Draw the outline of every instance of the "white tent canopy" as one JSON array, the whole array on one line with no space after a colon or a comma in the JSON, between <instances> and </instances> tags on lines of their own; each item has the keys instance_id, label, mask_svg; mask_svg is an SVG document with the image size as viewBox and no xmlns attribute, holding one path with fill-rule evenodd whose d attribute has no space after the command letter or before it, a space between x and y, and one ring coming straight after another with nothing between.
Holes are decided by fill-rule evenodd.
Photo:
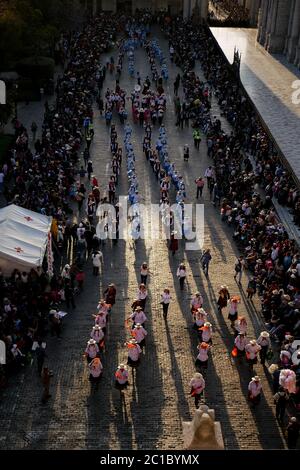
<instances>
[{"instance_id":1,"label":"white tent canopy","mask_svg":"<svg viewBox=\"0 0 300 470\"><path fill-rule=\"evenodd\" d=\"M31 269L42 265L43 260L47 246L48 238L48 234L51 228L52 218L23 208L15 205L10 205L0 210L0 267L4 275L10 275L14 269L27 272Z\"/></svg>"}]
</instances>

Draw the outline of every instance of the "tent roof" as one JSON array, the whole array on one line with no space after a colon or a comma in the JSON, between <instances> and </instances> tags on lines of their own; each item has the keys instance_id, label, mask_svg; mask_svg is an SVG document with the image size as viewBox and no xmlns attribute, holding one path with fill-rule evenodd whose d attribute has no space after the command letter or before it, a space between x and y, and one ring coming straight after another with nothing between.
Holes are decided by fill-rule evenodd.
<instances>
[{"instance_id":1,"label":"tent roof","mask_svg":"<svg viewBox=\"0 0 300 470\"><path fill-rule=\"evenodd\" d=\"M34 212L15 205L10 205L0 210L0 266L4 265L4 271L11 271L20 265L22 269L40 266L42 264L47 244L48 234L51 227L52 218Z\"/></svg>"}]
</instances>

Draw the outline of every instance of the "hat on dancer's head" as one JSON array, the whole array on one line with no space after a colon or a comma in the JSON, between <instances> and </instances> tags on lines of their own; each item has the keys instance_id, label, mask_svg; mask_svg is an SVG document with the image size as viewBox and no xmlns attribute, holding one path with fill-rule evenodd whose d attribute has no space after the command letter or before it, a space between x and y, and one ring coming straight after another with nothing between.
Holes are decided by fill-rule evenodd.
<instances>
[{"instance_id":1,"label":"hat on dancer's head","mask_svg":"<svg viewBox=\"0 0 300 470\"><path fill-rule=\"evenodd\" d=\"M257 376L253 376L255 377L252 377L252 381L256 381L259 382L260 380L261 379Z\"/></svg>"},{"instance_id":2,"label":"hat on dancer's head","mask_svg":"<svg viewBox=\"0 0 300 470\"><path fill-rule=\"evenodd\" d=\"M137 344L138 344L136 340L134 339L130 339L128 342L128 343L136 345Z\"/></svg>"},{"instance_id":3,"label":"hat on dancer's head","mask_svg":"<svg viewBox=\"0 0 300 470\"><path fill-rule=\"evenodd\" d=\"M93 325L93 330L102 330L102 327L98 326L100 325L95 325L94 327Z\"/></svg>"},{"instance_id":4,"label":"hat on dancer's head","mask_svg":"<svg viewBox=\"0 0 300 470\"><path fill-rule=\"evenodd\" d=\"M203 375L201 373L197 372L193 375L193 378L198 379L203 379Z\"/></svg>"},{"instance_id":5,"label":"hat on dancer's head","mask_svg":"<svg viewBox=\"0 0 300 470\"><path fill-rule=\"evenodd\" d=\"M210 346L206 343L205 342L201 342L198 347L202 349L208 349L209 347Z\"/></svg>"},{"instance_id":6,"label":"hat on dancer's head","mask_svg":"<svg viewBox=\"0 0 300 470\"><path fill-rule=\"evenodd\" d=\"M123 364L119 364L118 369L121 370L119 369L123 370L127 370L127 366L126 365L122 363Z\"/></svg>"},{"instance_id":7,"label":"hat on dancer's head","mask_svg":"<svg viewBox=\"0 0 300 470\"><path fill-rule=\"evenodd\" d=\"M142 311L143 310L141 306L137 306L135 309L135 311Z\"/></svg>"},{"instance_id":8,"label":"hat on dancer's head","mask_svg":"<svg viewBox=\"0 0 300 470\"><path fill-rule=\"evenodd\" d=\"M260 334L261 337L265 338L269 338L270 334L266 331L262 331Z\"/></svg>"},{"instance_id":9,"label":"hat on dancer's head","mask_svg":"<svg viewBox=\"0 0 300 470\"><path fill-rule=\"evenodd\" d=\"M135 323L135 328L139 328L138 329L142 327L142 324L138 323L136 325Z\"/></svg>"},{"instance_id":10,"label":"hat on dancer's head","mask_svg":"<svg viewBox=\"0 0 300 470\"><path fill-rule=\"evenodd\" d=\"M257 342L254 338L252 341L251 339L249 343L251 343L249 344L253 346L257 344Z\"/></svg>"},{"instance_id":11,"label":"hat on dancer's head","mask_svg":"<svg viewBox=\"0 0 300 470\"><path fill-rule=\"evenodd\" d=\"M96 345L96 341L93 339L89 339L91 340L88 340L87 344L90 345Z\"/></svg>"}]
</instances>

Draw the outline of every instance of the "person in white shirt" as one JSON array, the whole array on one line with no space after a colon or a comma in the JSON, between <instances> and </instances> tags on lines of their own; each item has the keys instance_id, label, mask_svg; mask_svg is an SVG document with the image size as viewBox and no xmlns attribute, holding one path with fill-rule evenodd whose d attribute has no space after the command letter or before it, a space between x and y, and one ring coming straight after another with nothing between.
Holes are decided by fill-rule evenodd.
<instances>
[{"instance_id":1,"label":"person in white shirt","mask_svg":"<svg viewBox=\"0 0 300 470\"><path fill-rule=\"evenodd\" d=\"M243 316L239 317L238 318L237 323L235 327L237 335L239 333L246 335L247 331L247 321L245 317Z\"/></svg>"},{"instance_id":2,"label":"person in white shirt","mask_svg":"<svg viewBox=\"0 0 300 470\"><path fill-rule=\"evenodd\" d=\"M141 266L140 271L141 279L141 283L145 285L147 284L147 278L149 274L152 274L148 267L147 263L145 261Z\"/></svg>"},{"instance_id":3,"label":"person in white shirt","mask_svg":"<svg viewBox=\"0 0 300 470\"><path fill-rule=\"evenodd\" d=\"M184 288L184 283L186 276L186 268L184 264L182 263L181 263L178 268L177 271L177 276L179 280L180 285L180 289L183 290Z\"/></svg>"},{"instance_id":4,"label":"person in white shirt","mask_svg":"<svg viewBox=\"0 0 300 470\"><path fill-rule=\"evenodd\" d=\"M133 326L134 326L138 323L142 325L147 321L147 318L142 308L141 307L137 307L133 313L131 314L129 318L133 321Z\"/></svg>"},{"instance_id":5,"label":"person in white shirt","mask_svg":"<svg viewBox=\"0 0 300 470\"><path fill-rule=\"evenodd\" d=\"M99 313L102 312L107 316L110 311L110 305L106 303L107 302L103 299L101 299L98 304L97 307L97 309Z\"/></svg>"},{"instance_id":6,"label":"person in white shirt","mask_svg":"<svg viewBox=\"0 0 300 470\"><path fill-rule=\"evenodd\" d=\"M201 373L198 372L194 374L194 375L190 382L190 389L191 387L190 395L195 398L195 406L197 409L202 395L205 388L205 381Z\"/></svg>"},{"instance_id":7,"label":"person in white shirt","mask_svg":"<svg viewBox=\"0 0 300 470\"><path fill-rule=\"evenodd\" d=\"M255 406L256 405L260 402L261 396L262 387L259 376L254 376L249 383L248 388L248 398L251 403Z\"/></svg>"},{"instance_id":8,"label":"person in white shirt","mask_svg":"<svg viewBox=\"0 0 300 470\"><path fill-rule=\"evenodd\" d=\"M132 367L136 367L139 365L140 359L140 355L142 351L140 347L135 339L131 339L125 343L128 349L128 360L127 364Z\"/></svg>"},{"instance_id":9,"label":"person in white shirt","mask_svg":"<svg viewBox=\"0 0 300 470\"><path fill-rule=\"evenodd\" d=\"M89 380L93 383L98 383L102 375L103 370L103 366L100 359L101 358L95 357L89 364L90 375Z\"/></svg>"},{"instance_id":10,"label":"person in white shirt","mask_svg":"<svg viewBox=\"0 0 300 470\"><path fill-rule=\"evenodd\" d=\"M207 188L209 189L211 187L212 181L214 174L214 172L212 166L210 166L205 170L204 177L208 178L207 179Z\"/></svg>"},{"instance_id":11,"label":"person in white shirt","mask_svg":"<svg viewBox=\"0 0 300 470\"><path fill-rule=\"evenodd\" d=\"M99 272L99 267L100 269L102 262L103 264L103 255L101 251L94 251L92 254L93 271L93 275L96 276L98 276Z\"/></svg>"},{"instance_id":12,"label":"person in white shirt","mask_svg":"<svg viewBox=\"0 0 300 470\"><path fill-rule=\"evenodd\" d=\"M210 322L205 322L203 326L198 330L199 332L199 340L205 343L212 344L212 338L211 340L212 334L212 326Z\"/></svg>"},{"instance_id":13,"label":"person in white shirt","mask_svg":"<svg viewBox=\"0 0 300 470\"><path fill-rule=\"evenodd\" d=\"M261 350L259 352L261 364L264 365L268 351L271 345L270 336L270 334L266 331L262 331L264 332L261 332L257 340L257 344L261 346Z\"/></svg>"},{"instance_id":14,"label":"person in white shirt","mask_svg":"<svg viewBox=\"0 0 300 470\"><path fill-rule=\"evenodd\" d=\"M125 364L120 364L118 367L116 372L115 373L115 387L120 390L120 392L124 389L129 385L128 380L128 372L127 368Z\"/></svg>"},{"instance_id":15,"label":"person in white shirt","mask_svg":"<svg viewBox=\"0 0 300 470\"><path fill-rule=\"evenodd\" d=\"M141 348L142 350L145 345L145 337L146 337L148 333L140 323L137 323L131 332L131 334L133 337L137 342Z\"/></svg>"},{"instance_id":16,"label":"person in white shirt","mask_svg":"<svg viewBox=\"0 0 300 470\"><path fill-rule=\"evenodd\" d=\"M195 363L196 368L205 369L207 369L208 357L208 353L211 347L206 343L205 342L201 342L197 347L198 351L198 354Z\"/></svg>"},{"instance_id":17,"label":"person in white shirt","mask_svg":"<svg viewBox=\"0 0 300 470\"><path fill-rule=\"evenodd\" d=\"M163 316L165 320L167 317L169 306L171 299L170 292L171 291L167 288L166 287L161 295L161 304L163 308Z\"/></svg>"},{"instance_id":18,"label":"person in white shirt","mask_svg":"<svg viewBox=\"0 0 300 470\"><path fill-rule=\"evenodd\" d=\"M94 326L93 327L90 335L91 339L95 340L100 350L103 347L104 341L102 341L104 337L104 334L102 328L97 324Z\"/></svg>"},{"instance_id":19,"label":"person in white shirt","mask_svg":"<svg viewBox=\"0 0 300 470\"><path fill-rule=\"evenodd\" d=\"M200 327L202 327L207 321L208 314L203 308L199 308L193 315L194 321L194 328L198 331Z\"/></svg>"},{"instance_id":20,"label":"person in white shirt","mask_svg":"<svg viewBox=\"0 0 300 470\"><path fill-rule=\"evenodd\" d=\"M148 294L146 286L143 283L139 285L139 288L137 298L139 300L141 308L144 310L145 308L146 301Z\"/></svg>"},{"instance_id":21,"label":"person in white shirt","mask_svg":"<svg viewBox=\"0 0 300 470\"><path fill-rule=\"evenodd\" d=\"M95 325L97 325L100 327L101 327L103 333L105 334L106 333L107 315L102 311L100 311L96 314L94 314L92 315L95 320Z\"/></svg>"},{"instance_id":22,"label":"person in white shirt","mask_svg":"<svg viewBox=\"0 0 300 470\"><path fill-rule=\"evenodd\" d=\"M245 333L238 333L234 341L234 344L237 350L237 356L238 358L242 358L245 354L245 348L248 343L248 341L244 334Z\"/></svg>"},{"instance_id":23,"label":"person in white shirt","mask_svg":"<svg viewBox=\"0 0 300 470\"><path fill-rule=\"evenodd\" d=\"M203 303L203 299L202 295L198 292L196 292L192 298L191 303L191 312L192 314L198 310L198 309L202 307Z\"/></svg>"},{"instance_id":24,"label":"person in white shirt","mask_svg":"<svg viewBox=\"0 0 300 470\"><path fill-rule=\"evenodd\" d=\"M256 340L251 340L245 347L246 354L246 358L249 365L250 369L252 369L254 364L257 364L257 356L260 350L261 350L261 346L259 344L258 345Z\"/></svg>"},{"instance_id":25,"label":"person in white shirt","mask_svg":"<svg viewBox=\"0 0 300 470\"><path fill-rule=\"evenodd\" d=\"M88 363L89 363L94 359L96 358L99 352L99 348L95 340L94 339L90 339L87 343L87 346L85 350L85 355L87 359Z\"/></svg>"}]
</instances>

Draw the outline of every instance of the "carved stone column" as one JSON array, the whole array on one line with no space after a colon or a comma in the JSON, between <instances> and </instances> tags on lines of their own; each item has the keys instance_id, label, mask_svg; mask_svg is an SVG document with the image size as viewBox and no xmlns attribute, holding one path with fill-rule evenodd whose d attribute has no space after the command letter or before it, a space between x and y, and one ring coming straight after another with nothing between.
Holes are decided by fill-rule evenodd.
<instances>
[{"instance_id":1,"label":"carved stone column","mask_svg":"<svg viewBox=\"0 0 300 470\"><path fill-rule=\"evenodd\" d=\"M293 0L275 0L273 8L272 17L271 31L269 36L267 39L268 43L267 46L267 50L271 53L279 53L284 51L285 42L286 34L287 36L291 8Z\"/></svg>"},{"instance_id":2,"label":"carved stone column","mask_svg":"<svg viewBox=\"0 0 300 470\"><path fill-rule=\"evenodd\" d=\"M269 10L269 7L272 0L262 0L259 17L258 34L257 39L260 44L264 46L266 38L267 22Z\"/></svg>"},{"instance_id":3,"label":"carved stone column","mask_svg":"<svg viewBox=\"0 0 300 470\"><path fill-rule=\"evenodd\" d=\"M296 49L298 44L300 27L300 0L294 0L293 10L292 8L291 11L290 15L291 23L291 27L289 33L289 37L287 41L286 53L287 55L288 60L292 62L295 60L296 54Z\"/></svg>"}]
</instances>

